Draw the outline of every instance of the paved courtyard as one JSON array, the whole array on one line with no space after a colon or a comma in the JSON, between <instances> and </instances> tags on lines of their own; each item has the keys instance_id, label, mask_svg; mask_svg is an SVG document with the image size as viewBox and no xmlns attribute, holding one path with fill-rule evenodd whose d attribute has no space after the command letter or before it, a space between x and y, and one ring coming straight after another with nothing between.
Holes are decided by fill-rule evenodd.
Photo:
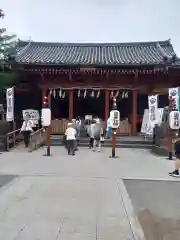
<instances>
[{"instance_id":1,"label":"paved courtyard","mask_svg":"<svg viewBox=\"0 0 180 240\"><path fill-rule=\"evenodd\" d=\"M15 152L5 153L0 156L0 240L7 240L82 240L146 240L172 239L170 238L157 238L157 235L148 235L139 215L139 211L147 208L147 199L141 198L148 192L146 186L147 185L131 184L127 182L154 180L158 182L179 184L178 179L174 179L168 176L167 172L171 170L172 166L172 162L166 160L155 156L151 154L146 150L126 149L118 149L116 152L119 158L114 159L110 159L111 149L103 149L101 153L94 153L84 148L80 149L76 156L68 156L63 147L52 147L52 157L44 157L45 149L41 149L32 153L13 151ZM149 188L152 194L147 196L153 200L153 195L154 188ZM152 205L148 205L150 212ZM155 191L160 191L161 187Z\"/></svg>"}]
</instances>

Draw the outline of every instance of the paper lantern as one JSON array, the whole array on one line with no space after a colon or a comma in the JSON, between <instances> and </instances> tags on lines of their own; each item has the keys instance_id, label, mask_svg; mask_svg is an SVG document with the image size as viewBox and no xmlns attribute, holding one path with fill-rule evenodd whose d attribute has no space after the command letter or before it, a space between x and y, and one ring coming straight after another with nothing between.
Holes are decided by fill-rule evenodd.
<instances>
[{"instance_id":1,"label":"paper lantern","mask_svg":"<svg viewBox=\"0 0 180 240\"><path fill-rule=\"evenodd\" d=\"M178 130L180 127L180 112L176 111L171 111L169 115L169 124L170 128L174 130Z\"/></svg>"},{"instance_id":2,"label":"paper lantern","mask_svg":"<svg viewBox=\"0 0 180 240\"><path fill-rule=\"evenodd\" d=\"M59 96L61 99L62 95L62 90L60 88L59 92Z\"/></svg>"},{"instance_id":3,"label":"paper lantern","mask_svg":"<svg viewBox=\"0 0 180 240\"><path fill-rule=\"evenodd\" d=\"M86 98L87 94L87 90L85 90L84 93L84 98Z\"/></svg>"},{"instance_id":4,"label":"paper lantern","mask_svg":"<svg viewBox=\"0 0 180 240\"><path fill-rule=\"evenodd\" d=\"M41 118L42 126L44 126L45 127L50 126L51 122L51 110L48 108L43 108L41 112Z\"/></svg>"},{"instance_id":5,"label":"paper lantern","mask_svg":"<svg viewBox=\"0 0 180 240\"><path fill-rule=\"evenodd\" d=\"M56 90L54 88L53 92L53 96L55 99L56 95Z\"/></svg>"}]
</instances>

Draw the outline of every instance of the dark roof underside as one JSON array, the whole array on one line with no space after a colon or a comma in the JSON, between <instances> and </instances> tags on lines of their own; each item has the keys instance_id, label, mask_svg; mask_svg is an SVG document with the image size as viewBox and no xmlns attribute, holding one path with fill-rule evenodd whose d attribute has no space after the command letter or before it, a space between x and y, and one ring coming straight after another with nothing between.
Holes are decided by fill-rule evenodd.
<instances>
[{"instance_id":1,"label":"dark roof underside","mask_svg":"<svg viewBox=\"0 0 180 240\"><path fill-rule=\"evenodd\" d=\"M55 43L35 42L31 41L29 42L19 41L17 47L17 51L16 62L24 64L40 64L45 65L49 64L54 65L117 65L137 65L141 64L148 65L164 64L164 58L169 59L176 54L175 53L172 46L169 40L166 41L154 42L126 43L106 43L99 44L93 43L89 44L73 43Z\"/></svg>"}]
</instances>

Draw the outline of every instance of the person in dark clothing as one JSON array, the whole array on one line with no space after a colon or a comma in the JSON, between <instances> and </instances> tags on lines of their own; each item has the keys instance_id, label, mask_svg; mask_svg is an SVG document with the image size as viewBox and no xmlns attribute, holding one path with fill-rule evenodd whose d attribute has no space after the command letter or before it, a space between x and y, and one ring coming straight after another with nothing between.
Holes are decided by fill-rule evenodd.
<instances>
[{"instance_id":1,"label":"person in dark clothing","mask_svg":"<svg viewBox=\"0 0 180 240\"><path fill-rule=\"evenodd\" d=\"M174 171L169 173L170 176L179 177L180 177L179 171L180 167L180 137L177 139L176 140L174 146L176 159L174 163L175 169Z\"/></svg>"}]
</instances>

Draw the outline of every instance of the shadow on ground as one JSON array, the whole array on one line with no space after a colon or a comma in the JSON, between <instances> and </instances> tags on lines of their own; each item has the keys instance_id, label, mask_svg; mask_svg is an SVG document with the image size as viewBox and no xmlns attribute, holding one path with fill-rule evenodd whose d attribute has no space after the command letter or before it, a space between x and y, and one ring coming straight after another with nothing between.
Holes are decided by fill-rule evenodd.
<instances>
[{"instance_id":1,"label":"shadow on ground","mask_svg":"<svg viewBox=\"0 0 180 240\"><path fill-rule=\"evenodd\" d=\"M18 176L10 175L0 175L0 188L1 188L9 183L13 180L14 180L15 176L16 177Z\"/></svg>"},{"instance_id":2,"label":"shadow on ground","mask_svg":"<svg viewBox=\"0 0 180 240\"><path fill-rule=\"evenodd\" d=\"M123 180L130 197L136 213L140 223L144 231L145 237L149 240L176 240L180 239L180 182L166 181L139 180Z\"/></svg>"}]
</instances>

